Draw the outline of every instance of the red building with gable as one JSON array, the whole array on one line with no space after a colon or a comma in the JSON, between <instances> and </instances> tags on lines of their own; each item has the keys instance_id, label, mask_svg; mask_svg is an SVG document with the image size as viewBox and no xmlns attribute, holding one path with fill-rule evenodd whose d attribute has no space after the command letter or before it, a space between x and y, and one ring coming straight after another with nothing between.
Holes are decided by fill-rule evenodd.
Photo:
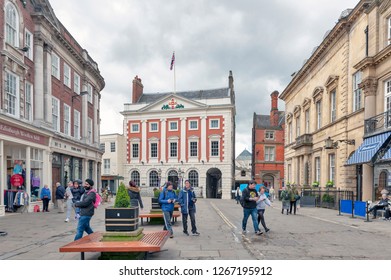
<instances>
[{"instance_id":1,"label":"red building with gable","mask_svg":"<svg viewBox=\"0 0 391 280\"><path fill-rule=\"evenodd\" d=\"M285 119L284 112L278 110L278 92L274 91L271 95L271 110L269 115L258 115L254 113L253 119L252 142L252 177L259 183L263 183L268 187L273 186L276 190L282 188L284 181L284 139Z\"/></svg>"}]
</instances>

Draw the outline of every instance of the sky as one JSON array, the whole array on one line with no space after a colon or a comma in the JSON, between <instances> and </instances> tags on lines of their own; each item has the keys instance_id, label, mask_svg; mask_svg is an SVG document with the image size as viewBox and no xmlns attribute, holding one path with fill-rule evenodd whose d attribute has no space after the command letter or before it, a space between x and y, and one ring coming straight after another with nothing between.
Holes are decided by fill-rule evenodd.
<instances>
[{"instance_id":1,"label":"sky","mask_svg":"<svg viewBox=\"0 0 391 280\"><path fill-rule=\"evenodd\" d=\"M131 103L132 89L132 81L136 75L143 80L144 93L169 92L174 91L174 80L170 65L173 51L175 51L175 63L176 91L203 90L227 87L229 71L233 72L236 101L236 156L246 149L251 152L251 139L253 113L269 115L271 107L270 95L275 89L281 93L291 80L291 75L302 67L304 61L310 57L312 52L322 41L326 32L334 27L343 11L358 4L359 0L241 0L196 0L192 1L154 0L114 0L110 1L76 0L49 0L56 16L78 42L97 63L106 84L101 94L101 134L123 133L123 117L120 113L124 108L124 103ZM279 109L284 111L284 103L279 99Z\"/></svg>"}]
</instances>

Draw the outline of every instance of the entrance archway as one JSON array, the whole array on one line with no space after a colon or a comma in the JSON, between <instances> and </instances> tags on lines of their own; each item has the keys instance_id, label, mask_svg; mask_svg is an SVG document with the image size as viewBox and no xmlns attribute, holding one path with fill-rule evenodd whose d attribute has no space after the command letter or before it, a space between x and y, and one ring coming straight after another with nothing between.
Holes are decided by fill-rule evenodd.
<instances>
[{"instance_id":1,"label":"entrance archway","mask_svg":"<svg viewBox=\"0 0 391 280\"><path fill-rule=\"evenodd\" d=\"M212 168L207 171L206 182L206 198L221 198L222 194L222 175L221 171L217 168Z\"/></svg>"},{"instance_id":2,"label":"entrance archway","mask_svg":"<svg viewBox=\"0 0 391 280\"><path fill-rule=\"evenodd\" d=\"M272 175L268 174L264 175L263 175L262 179L262 183L269 189L273 186L274 188L274 177Z\"/></svg>"},{"instance_id":3,"label":"entrance archway","mask_svg":"<svg viewBox=\"0 0 391 280\"><path fill-rule=\"evenodd\" d=\"M178 172L174 170L170 170L172 171L169 171L168 176L168 181L170 181L173 185L173 189L177 189L178 185Z\"/></svg>"}]
</instances>

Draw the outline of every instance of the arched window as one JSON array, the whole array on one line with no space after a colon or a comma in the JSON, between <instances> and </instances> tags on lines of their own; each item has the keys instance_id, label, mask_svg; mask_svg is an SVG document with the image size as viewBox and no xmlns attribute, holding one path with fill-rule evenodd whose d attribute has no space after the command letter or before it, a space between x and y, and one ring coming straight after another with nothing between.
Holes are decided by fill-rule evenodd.
<instances>
[{"instance_id":1,"label":"arched window","mask_svg":"<svg viewBox=\"0 0 391 280\"><path fill-rule=\"evenodd\" d=\"M136 186L140 186L140 173L137 171L132 171L131 174L131 181L134 181L136 185Z\"/></svg>"},{"instance_id":2,"label":"arched window","mask_svg":"<svg viewBox=\"0 0 391 280\"><path fill-rule=\"evenodd\" d=\"M8 3L6 6L6 42L11 45L15 47L19 46L18 42L19 26L18 14L16 9L14 5L12 3Z\"/></svg>"},{"instance_id":3,"label":"arched window","mask_svg":"<svg viewBox=\"0 0 391 280\"><path fill-rule=\"evenodd\" d=\"M159 187L158 176L158 175L157 171L154 171L154 170L150 172L149 177L149 186L152 187Z\"/></svg>"},{"instance_id":4,"label":"arched window","mask_svg":"<svg viewBox=\"0 0 391 280\"><path fill-rule=\"evenodd\" d=\"M199 185L199 176L197 171L193 170L192 170L190 171L189 172L189 181L192 187L198 187Z\"/></svg>"}]
</instances>

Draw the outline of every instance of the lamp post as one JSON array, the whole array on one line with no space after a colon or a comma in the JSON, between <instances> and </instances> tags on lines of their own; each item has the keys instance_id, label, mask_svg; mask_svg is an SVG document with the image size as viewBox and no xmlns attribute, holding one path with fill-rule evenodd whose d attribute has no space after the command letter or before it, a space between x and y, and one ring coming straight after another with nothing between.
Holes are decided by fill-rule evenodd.
<instances>
[{"instance_id":1,"label":"lamp post","mask_svg":"<svg viewBox=\"0 0 391 280\"><path fill-rule=\"evenodd\" d=\"M158 172L158 187L160 188L161 175L162 171L159 167Z\"/></svg>"}]
</instances>

